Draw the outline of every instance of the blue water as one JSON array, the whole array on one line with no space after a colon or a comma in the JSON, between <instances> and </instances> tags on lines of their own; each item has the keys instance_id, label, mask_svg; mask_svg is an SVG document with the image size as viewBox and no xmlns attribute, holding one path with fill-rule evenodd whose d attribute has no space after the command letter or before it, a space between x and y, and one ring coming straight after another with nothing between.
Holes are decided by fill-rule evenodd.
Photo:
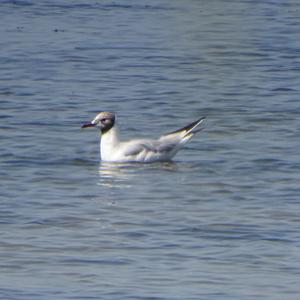
<instances>
[{"instance_id":1,"label":"blue water","mask_svg":"<svg viewBox=\"0 0 300 300\"><path fill-rule=\"evenodd\" d=\"M0 298L17 300L64 299L109 299L266 300L299 299L300 287L300 156L300 100L300 1L191 1L133 1L1 0L0 5L0 181ZM173 163L114 165L102 164L99 159L99 137L94 130L80 130L81 123L91 119L100 110L116 111L123 137L153 137L177 129L202 116L207 116L207 128L191 141L176 157Z\"/></svg>"}]
</instances>

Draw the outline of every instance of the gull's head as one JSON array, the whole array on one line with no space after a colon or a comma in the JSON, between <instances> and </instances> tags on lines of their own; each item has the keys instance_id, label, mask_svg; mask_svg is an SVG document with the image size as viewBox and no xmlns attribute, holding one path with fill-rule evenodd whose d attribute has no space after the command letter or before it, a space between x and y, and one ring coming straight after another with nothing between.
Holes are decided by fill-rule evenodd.
<instances>
[{"instance_id":1,"label":"gull's head","mask_svg":"<svg viewBox=\"0 0 300 300\"><path fill-rule=\"evenodd\" d=\"M90 122L86 123L82 125L82 128L93 127L100 129L102 134L106 133L108 131L114 126L115 122L115 114L111 112L101 112L97 114L97 116Z\"/></svg>"}]
</instances>

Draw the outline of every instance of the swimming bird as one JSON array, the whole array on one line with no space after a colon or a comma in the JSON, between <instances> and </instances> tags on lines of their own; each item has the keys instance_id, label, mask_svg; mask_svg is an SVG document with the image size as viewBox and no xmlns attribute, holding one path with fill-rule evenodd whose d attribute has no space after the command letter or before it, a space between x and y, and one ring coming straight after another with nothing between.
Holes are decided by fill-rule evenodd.
<instances>
[{"instance_id":1,"label":"swimming bird","mask_svg":"<svg viewBox=\"0 0 300 300\"><path fill-rule=\"evenodd\" d=\"M205 117L200 118L197 120L182 128L163 135L157 139L135 139L127 141L120 141L116 118L115 114L111 112L99 112L92 121L82 125L82 128L93 127L98 128L101 134L100 151L102 161L111 162L140 162L144 163L162 161L170 161L175 155L195 134L204 128L199 126L204 121Z\"/></svg>"}]
</instances>

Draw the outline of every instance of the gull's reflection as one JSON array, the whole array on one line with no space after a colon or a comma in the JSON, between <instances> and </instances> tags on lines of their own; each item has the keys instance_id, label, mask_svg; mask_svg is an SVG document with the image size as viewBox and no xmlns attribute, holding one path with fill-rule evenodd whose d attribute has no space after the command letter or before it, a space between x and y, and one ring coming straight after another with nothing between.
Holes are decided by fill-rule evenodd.
<instances>
[{"instance_id":1,"label":"gull's reflection","mask_svg":"<svg viewBox=\"0 0 300 300\"><path fill-rule=\"evenodd\" d=\"M159 171L157 172L166 171L176 171L178 168L177 164L173 162L161 162L148 164L136 163L113 163L101 162L99 168L99 177L100 175L99 185L111 188L115 187L130 188L134 182L136 182L135 178L140 175L146 171Z\"/></svg>"},{"instance_id":2,"label":"gull's reflection","mask_svg":"<svg viewBox=\"0 0 300 300\"><path fill-rule=\"evenodd\" d=\"M99 173L100 177L99 184L100 185L108 187L116 187L129 188L131 187L130 180L135 175L132 171L132 168L130 168L130 164L112 163L101 162L99 168Z\"/></svg>"}]
</instances>

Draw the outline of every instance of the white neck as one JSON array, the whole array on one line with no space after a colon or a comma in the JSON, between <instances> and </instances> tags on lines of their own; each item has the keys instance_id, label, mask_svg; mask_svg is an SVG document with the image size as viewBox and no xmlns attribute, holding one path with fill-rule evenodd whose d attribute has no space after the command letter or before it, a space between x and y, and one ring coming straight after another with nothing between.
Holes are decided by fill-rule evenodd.
<instances>
[{"instance_id":1,"label":"white neck","mask_svg":"<svg viewBox=\"0 0 300 300\"><path fill-rule=\"evenodd\" d=\"M100 148L101 158L104 161L110 161L112 156L113 150L116 146L117 147L120 142L119 137L119 131L117 125L115 124L112 128L101 136Z\"/></svg>"}]
</instances>

